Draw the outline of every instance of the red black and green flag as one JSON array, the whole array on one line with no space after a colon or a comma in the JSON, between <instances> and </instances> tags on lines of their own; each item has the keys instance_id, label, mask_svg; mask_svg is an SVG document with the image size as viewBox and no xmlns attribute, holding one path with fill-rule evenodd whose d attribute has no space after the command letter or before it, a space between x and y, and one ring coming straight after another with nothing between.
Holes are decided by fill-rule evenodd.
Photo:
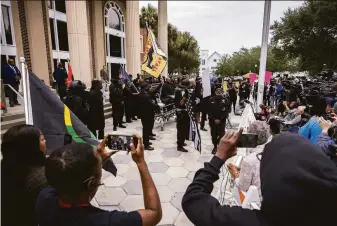
<instances>
[{"instance_id":1,"label":"red black and green flag","mask_svg":"<svg viewBox=\"0 0 337 226\"><path fill-rule=\"evenodd\" d=\"M29 81L32 110L33 120L33 124L41 130L47 142L47 154L50 154L54 150L63 146L71 136L72 142L81 143L87 143L95 147L96 147L99 143L90 131L69 109L60 99L57 95L52 92L34 73L29 73ZM111 159L106 161L103 168L116 176L117 169Z\"/></svg>"}]
</instances>

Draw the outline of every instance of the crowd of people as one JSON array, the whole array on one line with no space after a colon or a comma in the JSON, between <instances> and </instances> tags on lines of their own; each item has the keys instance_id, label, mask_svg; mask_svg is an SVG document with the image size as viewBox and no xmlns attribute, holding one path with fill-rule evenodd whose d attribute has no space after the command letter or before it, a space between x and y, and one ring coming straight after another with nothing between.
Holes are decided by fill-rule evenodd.
<instances>
[{"instance_id":1,"label":"crowd of people","mask_svg":"<svg viewBox=\"0 0 337 226\"><path fill-rule=\"evenodd\" d=\"M192 182L188 187L182 199L182 209L190 221L196 225L267 225L278 226L285 225L302 226L330 225L337 210L337 155L336 151L337 127L337 98L326 98L326 116L308 116L308 108L298 97L287 99L281 79L265 86L264 104L260 106L262 111L254 114L258 120L249 125L247 132L257 134L257 147L248 150L240 166L230 164L226 166L236 186L247 192L250 186L257 186L261 201L261 210L251 210L236 206L220 205L218 200L211 195L214 182L218 180L221 169L228 159L236 155L238 140L244 130L226 131L226 122L231 111L236 114L241 103L246 104L251 94L255 96L254 89L245 79L237 88L233 81L228 81L226 93L221 79L211 83L211 96L203 97L202 81L200 77L190 80L182 77L177 79L144 79L139 75L133 80L130 74L128 79L121 77L112 78L110 85L103 68L100 80L92 80L90 91L86 90L85 84L78 80L73 81L68 88L62 85L58 92L60 97L76 116L102 141L97 147L81 143L70 143L54 151L47 158L45 152L47 143L39 128L31 125L20 125L12 127L4 134L1 145L2 207L2 225L52 226L83 225L157 225L162 217L162 209L158 192L150 174L144 156L144 150L154 150L150 142L156 138L153 132L155 117L161 103L174 105L176 112L177 140L177 151L187 152L185 141L189 138L190 120L196 120L202 130L207 131L204 124L208 119L213 143L212 159L197 171ZM106 148L107 138L104 133L105 124L104 115L104 91L109 88L113 114L113 129L125 128L125 124L140 119L142 124L142 137L136 134L138 142L136 147L131 143L131 156L139 171L143 190L144 208L128 212L115 210L109 211L94 207L90 203L102 182L102 164L116 152ZM58 71L61 77L60 82L66 83L64 70L60 64ZM190 106L194 117L190 117Z\"/></svg>"}]
</instances>

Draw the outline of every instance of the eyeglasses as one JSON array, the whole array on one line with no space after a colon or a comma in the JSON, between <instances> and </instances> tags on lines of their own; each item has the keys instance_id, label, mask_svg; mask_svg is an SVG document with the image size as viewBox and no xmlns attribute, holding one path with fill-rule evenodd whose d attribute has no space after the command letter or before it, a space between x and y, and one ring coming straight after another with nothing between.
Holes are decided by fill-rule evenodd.
<instances>
[{"instance_id":1,"label":"eyeglasses","mask_svg":"<svg viewBox=\"0 0 337 226\"><path fill-rule=\"evenodd\" d=\"M259 152L261 153L256 154L257 159L260 161L261 161L263 153L264 152Z\"/></svg>"},{"instance_id":2,"label":"eyeglasses","mask_svg":"<svg viewBox=\"0 0 337 226\"><path fill-rule=\"evenodd\" d=\"M90 181L96 179L94 178L96 177L92 176L82 182L84 184L88 183ZM104 182L103 184L100 180L98 183L93 183L94 186L98 187L104 185Z\"/></svg>"}]
</instances>

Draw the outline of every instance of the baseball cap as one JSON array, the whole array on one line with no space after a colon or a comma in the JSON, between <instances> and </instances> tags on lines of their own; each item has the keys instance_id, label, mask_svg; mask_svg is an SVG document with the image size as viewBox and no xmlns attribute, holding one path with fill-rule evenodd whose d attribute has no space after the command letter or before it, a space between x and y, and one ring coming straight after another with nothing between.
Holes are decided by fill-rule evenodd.
<instances>
[{"instance_id":1,"label":"baseball cap","mask_svg":"<svg viewBox=\"0 0 337 226\"><path fill-rule=\"evenodd\" d=\"M337 99L329 97L327 97L326 100L326 104L331 106L335 106L334 105L337 101Z\"/></svg>"}]
</instances>

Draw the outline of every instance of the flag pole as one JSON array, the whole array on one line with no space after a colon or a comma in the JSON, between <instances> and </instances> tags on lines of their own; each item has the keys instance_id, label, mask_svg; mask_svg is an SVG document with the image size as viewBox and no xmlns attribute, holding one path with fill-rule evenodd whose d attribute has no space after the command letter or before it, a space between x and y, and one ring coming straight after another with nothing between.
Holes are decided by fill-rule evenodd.
<instances>
[{"instance_id":1,"label":"flag pole","mask_svg":"<svg viewBox=\"0 0 337 226\"><path fill-rule=\"evenodd\" d=\"M25 115L25 120L26 124L33 125L32 110L31 105L30 92L29 81L28 70L27 70L24 57L20 57L21 70L22 74L23 90L24 103Z\"/></svg>"},{"instance_id":2,"label":"flag pole","mask_svg":"<svg viewBox=\"0 0 337 226\"><path fill-rule=\"evenodd\" d=\"M265 0L264 9L263 25L262 36L261 46L260 63L260 67L258 79L258 86L257 103L256 110L257 112L261 111L259 105L264 102L263 101L264 84L265 80L266 67L267 59L268 39L270 22L271 4L271 0Z\"/></svg>"}]
</instances>

